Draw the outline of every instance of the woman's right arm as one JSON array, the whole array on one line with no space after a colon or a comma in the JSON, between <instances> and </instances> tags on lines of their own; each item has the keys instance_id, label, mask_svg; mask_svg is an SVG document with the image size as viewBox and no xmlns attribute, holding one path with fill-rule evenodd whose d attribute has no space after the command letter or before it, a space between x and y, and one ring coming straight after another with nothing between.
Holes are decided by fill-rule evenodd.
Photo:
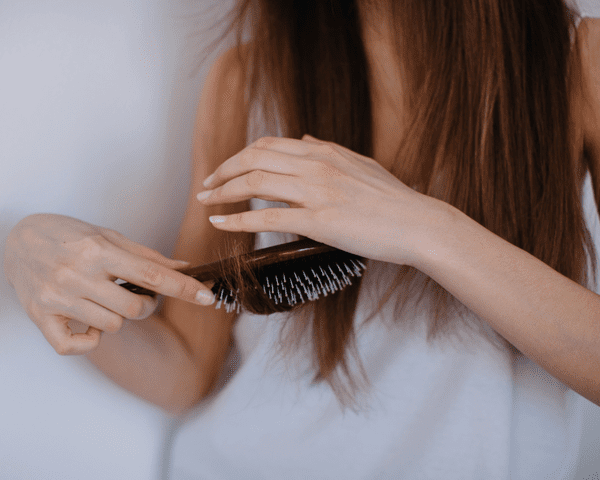
<instances>
[{"instance_id":1,"label":"woman's right arm","mask_svg":"<svg viewBox=\"0 0 600 480\"><path fill-rule=\"evenodd\" d=\"M221 308L201 306L172 297L165 297L161 311L146 321L126 322L123 334L104 336L102 345L88 356L96 365L128 389L172 412L179 413L194 405L210 392L218 378L231 344L233 324L237 314ZM204 190L202 183L219 165L246 146L247 108L244 102L244 71L234 47L219 58L209 72L198 108L194 135L192 173L187 208L172 257L198 265L218 260L218 253L225 254L225 244L236 242L242 243L247 251L251 246L252 234L241 232L225 232L214 228L207 218L212 215L225 215L249 210L248 202L205 207L196 198L197 193Z\"/></svg>"},{"instance_id":2,"label":"woman's right arm","mask_svg":"<svg viewBox=\"0 0 600 480\"><path fill-rule=\"evenodd\" d=\"M5 273L9 282L15 288L21 304L59 354L87 354L90 360L121 386L173 413L180 413L198 402L214 385L229 349L235 313L204 306L195 300L196 291L208 291L206 286L176 271L182 265L130 240L111 230L91 225L69 217L42 214L27 217L16 226L8 237L5 252ZM221 163L245 147L247 111L244 101L244 74L234 48L216 60L207 77L198 109L194 143L193 168L187 211L181 227L174 256L193 265L215 260L226 240L225 233L214 228L207 219L209 215L234 213L248 209L248 203L210 207L201 206L195 198L205 177ZM149 297L135 295L112 283L118 277L166 295L161 311L150 315L157 303ZM67 325L71 318L89 326L86 334L72 334ZM229 234L226 241L239 241L249 248L252 236L247 233Z\"/></svg>"}]
</instances>

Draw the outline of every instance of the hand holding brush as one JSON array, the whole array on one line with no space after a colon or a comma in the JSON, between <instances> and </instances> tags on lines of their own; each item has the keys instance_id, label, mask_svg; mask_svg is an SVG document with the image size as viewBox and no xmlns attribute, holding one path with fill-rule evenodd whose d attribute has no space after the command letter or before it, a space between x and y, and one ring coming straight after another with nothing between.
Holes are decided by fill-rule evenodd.
<instances>
[{"instance_id":1,"label":"hand holding brush","mask_svg":"<svg viewBox=\"0 0 600 480\"><path fill-rule=\"evenodd\" d=\"M302 140L282 138L262 138L226 161L204 181L204 186L211 189L198 194L198 200L207 205L237 202L255 197L288 203L291 208L271 208L251 211L227 217L210 217L215 228L231 231L271 231L295 233L310 238L253 252L182 271L202 282L213 280L212 290L217 300L217 308L224 304L228 311L243 307L252 313L265 314L288 310L351 285L351 277L360 275L366 267L360 256L388 261L398 254L401 228L392 228L382 215L424 197L406 186L375 161L332 143L319 141L305 134ZM152 293L129 283L121 285L134 293ZM365 238L354 238L359 230Z\"/></svg>"},{"instance_id":2,"label":"hand holding brush","mask_svg":"<svg viewBox=\"0 0 600 480\"><path fill-rule=\"evenodd\" d=\"M359 276L366 267L359 257L309 239L298 241L266 248L238 256L233 256L223 260L181 271L201 282L214 281L212 290L217 300L216 308L220 308L223 303L228 312L235 310L239 312L241 307L255 314L267 314L292 310L293 308L340 290L351 284L351 277ZM154 292L130 283L125 283L120 285L136 294L154 295Z\"/></svg>"}]
</instances>

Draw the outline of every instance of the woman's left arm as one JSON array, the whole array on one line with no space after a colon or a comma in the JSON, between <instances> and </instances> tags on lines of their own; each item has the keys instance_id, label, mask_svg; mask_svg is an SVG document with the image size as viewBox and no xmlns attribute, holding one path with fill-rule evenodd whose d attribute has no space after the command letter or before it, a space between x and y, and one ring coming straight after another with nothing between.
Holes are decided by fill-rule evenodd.
<instances>
[{"instance_id":1,"label":"woman's left arm","mask_svg":"<svg viewBox=\"0 0 600 480\"><path fill-rule=\"evenodd\" d=\"M415 267L430 276L523 353L577 393L600 406L600 296L562 275L535 257L491 232L454 207L440 202L435 231L421 246Z\"/></svg>"},{"instance_id":2,"label":"woman's left arm","mask_svg":"<svg viewBox=\"0 0 600 480\"><path fill-rule=\"evenodd\" d=\"M420 251L418 268L433 278L527 356L569 387L600 407L600 296L565 277L536 258L494 234L451 206L443 203L437 225L438 231ZM579 29L585 102L583 111L585 139L597 204L600 205L600 19L582 19Z\"/></svg>"},{"instance_id":3,"label":"woman's left arm","mask_svg":"<svg viewBox=\"0 0 600 480\"><path fill-rule=\"evenodd\" d=\"M584 98L582 104L582 112L584 132L584 144L595 195L597 205L600 206L600 18L585 18L580 23L578 30L578 39L582 65L582 75Z\"/></svg>"},{"instance_id":4,"label":"woman's left arm","mask_svg":"<svg viewBox=\"0 0 600 480\"><path fill-rule=\"evenodd\" d=\"M562 275L535 257L491 232L449 204L414 191L388 172L377 162L338 145L306 136L301 140L282 138L261 138L223 163L203 184L208 190L199 194L198 199L206 205L237 202L254 197L287 203L291 208L270 208L210 219L216 228L231 231L263 232L268 231L295 233L367 258L412 266L430 276L523 353L577 393L600 406L600 296ZM588 18L583 23L582 60L587 77L586 88L589 109L585 113L587 142L596 151L595 164L590 166L598 205L600 190L600 23L587 24Z\"/></svg>"},{"instance_id":5,"label":"woman's left arm","mask_svg":"<svg viewBox=\"0 0 600 480\"><path fill-rule=\"evenodd\" d=\"M267 208L211 219L216 228L231 231L270 231L295 233L367 258L412 266L430 276L523 353L576 392L600 406L600 296L562 275L538 259L491 232L451 205L412 190L374 161L335 144L324 142L306 136L301 140L278 138L262 138L223 163L203 184L208 190L197 196L205 204L231 203L254 197L288 203L291 208Z\"/></svg>"}]
</instances>

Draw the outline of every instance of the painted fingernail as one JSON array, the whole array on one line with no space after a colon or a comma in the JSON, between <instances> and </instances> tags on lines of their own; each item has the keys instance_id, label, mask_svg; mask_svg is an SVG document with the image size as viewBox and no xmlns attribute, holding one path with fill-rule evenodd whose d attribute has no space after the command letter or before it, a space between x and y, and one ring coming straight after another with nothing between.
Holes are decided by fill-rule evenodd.
<instances>
[{"instance_id":1,"label":"painted fingernail","mask_svg":"<svg viewBox=\"0 0 600 480\"><path fill-rule=\"evenodd\" d=\"M223 216L211 216L210 215L209 220L211 223L222 223L224 222L226 218Z\"/></svg>"},{"instance_id":2,"label":"painted fingernail","mask_svg":"<svg viewBox=\"0 0 600 480\"><path fill-rule=\"evenodd\" d=\"M197 200L201 201L207 198L212 194L212 190L207 190L197 194Z\"/></svg>"},{"instance_id":3,"label":"painted fingernail","mask_svg":"<svg viewBox=\"0 0 600 480\"><path fill-rule=\"evenodd\" d=\"M210 305L214 303L215 302L215 298L213 294L202 290L197 292L196 296L196 300L200 303L204 305Z\"/></svg>"},{"instance_id":4,"label":"painted fingernail","mask_svg":"<svg viewBox=\"0 0 600 480\"><path fill-rule=\"evenodd\" d=\"M212 174L204 180L203 184L206 188L208 186L214 177L214 173Z\"/></svg>"}]
</instances>

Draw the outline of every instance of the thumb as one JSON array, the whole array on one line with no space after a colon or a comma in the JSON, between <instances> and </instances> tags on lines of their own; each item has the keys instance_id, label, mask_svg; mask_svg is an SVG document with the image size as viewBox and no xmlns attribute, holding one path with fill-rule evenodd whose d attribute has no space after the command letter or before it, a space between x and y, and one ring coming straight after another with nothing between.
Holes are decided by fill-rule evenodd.
<instances>
[{"instance_id":1,"label":"thumb","mask_svg":"<svg viewBox=\"0 0 600 480\"><path fill-rule=\"evenodd\" d=\"M186 261L170 259L170 258L164 256L157 251L131 240L115 230L104 228L100 231L104 237L118 247L126 251L162 265L168 268L177 269L188 267L190 263Z\"/></svg>"}]
</instances>

